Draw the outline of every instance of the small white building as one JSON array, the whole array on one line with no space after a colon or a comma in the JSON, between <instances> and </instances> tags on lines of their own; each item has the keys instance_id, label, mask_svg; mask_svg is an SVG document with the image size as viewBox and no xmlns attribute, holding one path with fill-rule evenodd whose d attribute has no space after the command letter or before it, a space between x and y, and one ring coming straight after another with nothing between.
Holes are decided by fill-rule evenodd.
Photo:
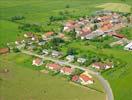
<instances>
[{"instance_id":1,"label":"small white building","mask_svg":"<svg viewBox=\"0 0 132 100\"><path fill-rule=\"evenodd\" d=\"M70 61L68 62L73 62L75 58L74 55L68 55L66 58L66 60Z\"/></svg>"},{"instance_id":2,"label":"small white building","mask_svg":"<svg viewBox=\"0 0 132 100\"><path fill-rule=\"evenodd\" d=\"M84 58L79 58L78 57L77 62L81 63L85 63L86 61L86 59Z\"/></svg>"},{"instance_id":3,"label":"small white building","mask_svg":"<svg viewBox=\"0 0 132 100\"><path fill-rule=\"evenodd\" d=\"M125 50L132 50L132 42L131 42L125 46L124 49Z\"/></svg>"},{"instance_id":4,"label":"small white building","mask_svg":"<svg viewBox=\"0 0 132 100\"><path fill-rule=\"evenodd\" d=\"M42 54L43 52L46 56L47 55L49 54L48 50L44 49L43 51L42 49Z\"/></svg>"},{"instance_id":5,"label":"small white building","mask_svg":"<svg viewBox=\"0 0 132 100\"><path fill-rule=\"evenodd\" d=\"M52 50L52 55L53 57L57 57L60 56L60 52L54 50L53 52Z\"/></svg>"}]
</instances>

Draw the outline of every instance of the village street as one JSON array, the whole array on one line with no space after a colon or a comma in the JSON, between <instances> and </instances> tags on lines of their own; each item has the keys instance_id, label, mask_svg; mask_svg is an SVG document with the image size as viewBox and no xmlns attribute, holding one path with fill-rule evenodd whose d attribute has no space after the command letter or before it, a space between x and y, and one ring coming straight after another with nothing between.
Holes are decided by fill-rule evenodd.
<instances>
[{"instance_id":1,"label":"village street","mask_svg":"<svg viewBox=\"0 0 132 100\"><path fill-rule=\"evenodd\" d=\"M86 71L91 74L98 78L98 79L101 83L106 93L106 100L114 100L114 96L113 95L112 90L107 80L105 80L101 74L97 72L95 72L91 70L90 69L75 65L63 60L59 60L55 58L55 59L50 57L44 56L39 55L29 51L21 50L22 53L33 56L41 58L45 60L47 60L57 63L61 65L67 65L73 68L76 68Z\"/></svg>"}]
</instances>

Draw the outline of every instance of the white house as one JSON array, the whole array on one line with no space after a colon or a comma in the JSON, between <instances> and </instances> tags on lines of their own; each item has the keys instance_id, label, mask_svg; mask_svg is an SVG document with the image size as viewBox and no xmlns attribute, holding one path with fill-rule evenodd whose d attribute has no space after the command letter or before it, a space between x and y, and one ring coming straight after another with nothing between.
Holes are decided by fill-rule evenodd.
<instances>
[{"instance_id":1,"label":"white house","mask_svg":"<svg viewBox=\"0 0 132 100\"><path fill-rule=\"evenodd\" d=\"M57 57L60 56L60 52L54 50L53 52L52 50L52 55L53 57Z\"/></svg>"},{"instance_id":2,"label":"white house","mask_svg":"<svg viewBox=\"0 0 132 100\"><path fill-rule=\"evenodd\" d=\"M66 58L66 60L70 61L68 62L73 62L75 58L74 55L68 55Z\"/></svg>"},{"instance_id":3,"label":"white house","mask_svg":"<svg viewBox=\"0 0 132 100\"><path fill-rule=\"evenodd\" d=\"M86 61L86 59L84 58L79 58L78 57L77 62L81 63L85 63Z\"/></svg>"}]
</instances>

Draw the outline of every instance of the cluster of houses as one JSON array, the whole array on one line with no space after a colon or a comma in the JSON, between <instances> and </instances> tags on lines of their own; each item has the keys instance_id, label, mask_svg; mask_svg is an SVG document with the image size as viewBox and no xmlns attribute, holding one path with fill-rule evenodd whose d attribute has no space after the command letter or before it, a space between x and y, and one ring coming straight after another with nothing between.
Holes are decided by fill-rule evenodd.
<instances>
[{"instance_id":1,"label":"cluster of houses","mask_svg":"<svg viewBox=\"0 0 132 100\"><path fill-rule=\"evenodd\" d=\"M74 75L74 68L73 68L69 66L63 66L56 63L48 63L48 65L47 63L45 67L50 70L54 72L59 72L64 75L71 76L72 76L72 79L70 79L74 82L81 83L83 85L93 84L94 82L94 81L91 75L90 75L86 72L84 72L79 75ZM37 58L33 60L32 65L39 66L43 65L43 60L39 58Z\"/></svg>"},{"instance_id":2,"label":"cluster of houses","mask_svg":"<svg viewBox=\"0 0 132 100\"><path fill-rule=\"evenodd\" d=\"M78 20L69 20L69 21L65 23L63 31L66 32L75 31L76 33L76 37L80 37L82 39L92 39L96 37L102 36L111 35L118 38L124 38L124 36L122 34L116 33L116 30L118 30L123 27L126 26L127 22L127 21L126 17L122 16L121 14L109 11L100 11L99 13L98 11L94 17L86 18L81 18Z\"/></svg>"}]
</instances>

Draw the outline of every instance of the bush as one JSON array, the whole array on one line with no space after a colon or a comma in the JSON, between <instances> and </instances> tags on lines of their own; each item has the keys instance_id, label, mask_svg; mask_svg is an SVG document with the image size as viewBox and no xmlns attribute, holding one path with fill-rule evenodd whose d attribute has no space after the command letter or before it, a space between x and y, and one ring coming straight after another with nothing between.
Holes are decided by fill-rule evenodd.
<instances>
[{"instance_id":1,"label":"bush","mask_svg":"<svg viewBox=\"0 0 132 100\"><path fill-rule=\"evenodd\" d=\"M16 52L20 52L21 51L17 48L13 48L13 52L18 53Z\"/></svg>"},{"instance_id":2,"label":"bush","mask_svg":"<svg viewBox=\"0 0 132 100\"><path fill-rule=\"evenodd\" d=\"M18 27L18 28L24 31L29 31L38 32L42 32L43 30L42 26L41 25L33 24L24 24Z\"/></svg>"},{"instance_id":3,"label":"bush","mask_svg":"<svg viewBox=\"0 0 132 100\"><path fill-rule=\"evenodd\" d=\"M23 16L13 16L12 18L11 16L11 21L20 20L25 19L25 17Z\"/></svg>"}]
</instances>

